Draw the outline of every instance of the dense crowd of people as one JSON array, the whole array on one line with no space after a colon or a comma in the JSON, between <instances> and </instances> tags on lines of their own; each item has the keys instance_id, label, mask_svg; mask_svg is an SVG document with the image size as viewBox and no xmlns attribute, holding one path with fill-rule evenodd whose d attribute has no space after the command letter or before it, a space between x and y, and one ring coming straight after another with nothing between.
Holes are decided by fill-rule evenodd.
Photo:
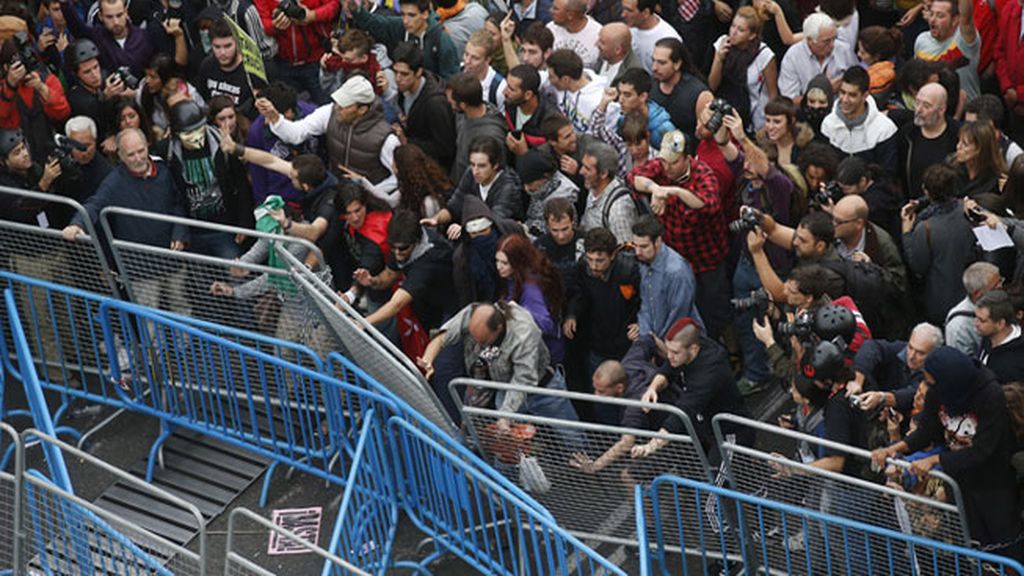
<instances>
[{"instance_id":1,"label":"dense crowd of people","mask_svg":"<svg viewBox=\"0 0 1024 576\"><path fill-rule=\"evenodd\" d=\"M1015 140L1024 136L1024 23L1017 0L594 0L388 0L378 4L364 0L48 0L38 5L0 2L0 185L60 195L82 203L84 215L35 196L0 196L0 218L57 230L72 241L109 205L300 237L318 246L336 291L418 364L456 418L446 383L459 376L672 404L686 412L701 443L714 451L710 420L716 413L753 414L751 398L781 385L795 400L778 424L873 452L877 464L905 457L916 475L940 468L960 483L972 536L987 549L1020 557L1024 429L1024 152ZM117 216L112 223L117 238L251 264L274 258L267 242L246 243L241 235ZM503 410L681 432L684 423L633 410L617 414L511 390L465 400ZM592 473L619 457L644 457L658 449L625 437L603 456L577 455L571 464ZM211 283L210 294L256 302L274 284L227 276ZM799 458L812 466L857 476L859 465L839 452L803 450ZM154 280L164 295L188 304L186 278L174 273ZM45 254L10 253L11 267L26 270ZM298 247L294 256L311 264L316 255Z\"/></svg>"}]
</instances>

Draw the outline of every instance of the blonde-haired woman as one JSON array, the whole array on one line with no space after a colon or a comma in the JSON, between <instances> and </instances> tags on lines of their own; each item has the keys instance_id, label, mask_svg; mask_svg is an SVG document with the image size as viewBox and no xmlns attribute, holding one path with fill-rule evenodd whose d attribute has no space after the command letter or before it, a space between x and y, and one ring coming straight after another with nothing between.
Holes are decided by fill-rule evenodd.
<instances>
[{"instance_id":1,"label":"blonde-haired woman","mask_svg":"<svg viewBox=\"0 0 1024 576\"><path fill-rule=\"evenodd\" d=\"M764 19L752 6L744 6L737 10L730 26L729 33L718 38L714 45L715 53L708 79L710 89L733 106L744 120L744 124L758 130L764 126L764 105L778 94L778 70L774 52L761 40L761 35Z\"/></svg>"}]
</instances>

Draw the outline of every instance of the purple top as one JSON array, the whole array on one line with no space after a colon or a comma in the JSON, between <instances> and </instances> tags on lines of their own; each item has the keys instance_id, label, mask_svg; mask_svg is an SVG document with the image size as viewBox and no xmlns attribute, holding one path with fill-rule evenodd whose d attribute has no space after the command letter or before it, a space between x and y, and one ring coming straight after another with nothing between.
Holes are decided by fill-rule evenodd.
<instances>
[{"instance_id":1,"label":"purple top","mask_svg":"<svg viewBox=\"0 0 1024 576\"><path fill-rule=\"evenodd\" d=\"M523 292L517 302L520 306L529 311L535 322L541 330L543 339L549 350L552 366L562 363L565 357L566 345L562 335L559 321L551 316L540 286L533 280L527 280L523 286ZM512 295L514 288L514 283L512 279L507 279L507 294Z\"/></svg>"}]
</instances>

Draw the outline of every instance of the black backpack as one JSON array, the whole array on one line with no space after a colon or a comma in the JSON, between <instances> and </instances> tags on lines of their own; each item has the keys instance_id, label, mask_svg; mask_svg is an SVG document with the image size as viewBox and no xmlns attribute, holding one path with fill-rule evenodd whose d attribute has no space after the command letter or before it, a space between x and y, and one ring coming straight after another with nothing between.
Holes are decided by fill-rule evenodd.
<instances>
[{"instance_id":1,"label":"black backpack","mask_svg":"<svg viewBox=\"0 0 1024 576\"><path fill-rule=\"evenodd\" d=\"M845 294L852 298L856 304L869 328L876 330L882 330L885 325L884 317L886 298L886 290L881 269L877 264L848 260L830 260L819 263L824 267L834 272L843 278L845 289Z\"/></svg>"}]
</instances>

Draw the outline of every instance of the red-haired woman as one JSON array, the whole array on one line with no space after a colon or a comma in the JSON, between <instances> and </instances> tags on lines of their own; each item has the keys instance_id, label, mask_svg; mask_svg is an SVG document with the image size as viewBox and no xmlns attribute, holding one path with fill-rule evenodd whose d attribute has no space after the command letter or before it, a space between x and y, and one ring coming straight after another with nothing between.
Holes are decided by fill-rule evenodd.
<instances>
[{"instance_id":1,"label":"red-haired woman","mask_svg":"<svg viewBox=\"0 0 1024 576\"><path fill-rule=\"evenodd\" d=\"M552 365L561 364L565 355L565 344L561 334L561 315L564 297L560 276L545 254L536 248L524 235L510 233L499 242L495 257L497 272L506 282L498 288L502 300L514 301L530 312L541 331L550 353Z\"/></svg>"}]
</instances>

